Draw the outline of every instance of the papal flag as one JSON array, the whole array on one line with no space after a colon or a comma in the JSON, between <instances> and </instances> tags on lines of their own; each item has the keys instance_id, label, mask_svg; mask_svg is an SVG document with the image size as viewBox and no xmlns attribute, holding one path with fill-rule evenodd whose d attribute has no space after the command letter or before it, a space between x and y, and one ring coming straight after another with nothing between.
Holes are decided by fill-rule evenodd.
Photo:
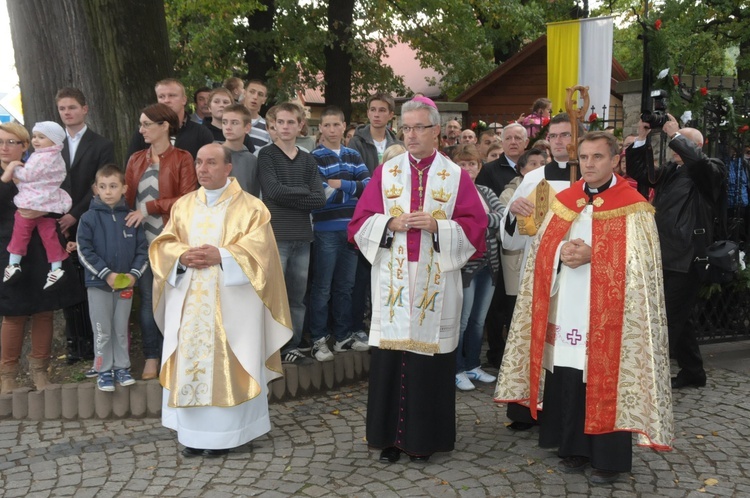
<instances>
[{"instance_id":1,"label":"papal flag","mask_svg":"<svg viewBox=\"0 0 750 498\"><path fill-rule=\"evenodd\" d=\"M599 17L595 18L551 23L547 24L547 34L548 98L553 102L553 110L565 109L566 88L578 85L589 86L590 105L595 106L600 117L605 117L601 110L603 105L609 107L613 42L613 17Z\"/></svg>"}]
</instances>

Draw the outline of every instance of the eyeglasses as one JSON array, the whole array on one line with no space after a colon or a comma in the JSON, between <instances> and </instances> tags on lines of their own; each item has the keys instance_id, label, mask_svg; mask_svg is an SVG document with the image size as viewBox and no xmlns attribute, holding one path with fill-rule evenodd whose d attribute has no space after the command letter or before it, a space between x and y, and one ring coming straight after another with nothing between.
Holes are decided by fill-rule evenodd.
<instances>
[{"instance_id":1,"label":"eyeglasses","mask_svg":"<svg viewBox=\"0 0 750 498\"><path fill-rule=\"evenodd\" d=\"M406 134L410 133L412 130L419 134L423 133L426 129L432 128L437 125L432 124L434 125L421 125L409 126L403 125L401 126L401 130Z\"/></svg>"},{"instance_id":2,"label":"eyeglasses","mask_svg":"<svg viewBox=\"0 0 750 498\"><path fill-rule=\"evenodd\" d=\"M569 132L563 132L565 133L555 134L548 134L548 139L550 140L554 140L558 138L562 138L564 139L571 138L572 134Z\"/></svg>"},{"instance_id":3,"label":"eyeglasses","mask_svg":"<svg viewBox=\"0 0 750 498\"><path fill-rule=\"evenodd\" d=\"M142 122L138 125L142 128L146 128L147 129L154 125L159 125L163 124L163 121L158 121L160 122Z\"/></svg>"},{"instance_id":4,"label":"eyeglasses","mask_svg":"<svg viewBox=\"0 0 750 498\"><path fill-rule=\"evenodd\" d=\"M0 139L0 147L2 147L6 145L10 147L17 145L21 145L25 143L24 141L11 139L5 140Z\"/></svg>"}]
</instances>

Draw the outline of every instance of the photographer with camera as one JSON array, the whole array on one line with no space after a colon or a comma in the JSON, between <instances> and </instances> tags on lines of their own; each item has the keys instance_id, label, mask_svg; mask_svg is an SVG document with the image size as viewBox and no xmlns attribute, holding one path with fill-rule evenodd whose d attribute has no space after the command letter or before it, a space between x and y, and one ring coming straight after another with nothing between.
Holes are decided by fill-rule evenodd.
<instances>
[{"instance_id":1,"label":"photographer with camera","mask_svg":"<svg viewBox=\"0 0 750 498\"><path fill-rule=\"evenodd\" d=\"M679 374L670 381L673 389L691 386L702 387L706 385L706 375L694 328L689 322L701 285L695 262L696 255L713 241L714 212L720 204L726 169L720 160L708 157L702 152L703 138L701 132L693 128L680 128L672 114L667 114L661 130L669 137L668 146L673 152L673 158L666 164L654 169L654 155L648 138L653 125L659 125L645 112L639 123L637 140L626 152L628 174L642 185L654 188L655 219L659 235L663 266L663 275L670 348L680 367Z\"/></svg>"}]
</instances>

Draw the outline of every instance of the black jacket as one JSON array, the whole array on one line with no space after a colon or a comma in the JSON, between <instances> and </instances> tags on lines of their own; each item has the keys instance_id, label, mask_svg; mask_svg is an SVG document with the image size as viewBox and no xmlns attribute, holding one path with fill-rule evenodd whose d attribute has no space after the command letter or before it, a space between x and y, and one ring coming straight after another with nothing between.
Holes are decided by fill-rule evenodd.
<instances>
[{"instance_id":1,"label":"black jacket","mask_svg":"<svg viewBox=\"0 0 750 498\"><path fill-rule=\"evenodd\" d=\"M380 164L378 153L373 141L369 124L358 126L353 137L350 140L348 147L357 151L360 155L364 163L367 167L371 175L376 167ZM386 149L394 144L402 144L397 139L395 134L390 129L386 128L385 133L386 145Z\"/></svg>"},{"instance_id":2,"label":"black jacket","mask_svg":"<svg viewBox=\"0 0 750 498\"><path fill-rule=\"evenodd\" d=\"M653 151L650 144L640 147L629 147L626 152L627 174L642 184L655 188L654 207L656 211L655 218L659 234L663 265L665 270L687 273L694 259L694 230L699 229L706 229L705 243L709 244L713 241L714 211L719 205L726 173L724 165L720 160L708 157L693 143L684 136L678 135L669 142L669 147L681 157L684 164L680 166L671 161L664 166L655 170L654 178L649 178L647 165L653 164Z\"/></svg>"},{"instance_id":3,"label":"black jacket","mask_svg":"<svg viewBox=\"0 0 750 498\"><path fill-rule=\"evenodd\" d=\"M515 168L511 166L504 152L498 159L484 164L476 179L476 184L487 186L499 197L510 182L514 178L519 175Z\"/></svg>"},{"instance_id":4,"label":"black jacket","mask_svg":"<svg viewBox=\"0 0 750 498\"><path fill-rule=\"evenodd\" d=\"M72 198L72 206L69 213L78 220L88 210L93 195L92 188L97 170L107 164L115 164L114 146L112 141L99 135L89 128L82 136L72 162L70 161L69 140L67 136L63 143L63 149L61 153L67 169L67 175L61 186ZM75 240L75 232L73 231L71 240Z\"/></svg>"}]
</instances>

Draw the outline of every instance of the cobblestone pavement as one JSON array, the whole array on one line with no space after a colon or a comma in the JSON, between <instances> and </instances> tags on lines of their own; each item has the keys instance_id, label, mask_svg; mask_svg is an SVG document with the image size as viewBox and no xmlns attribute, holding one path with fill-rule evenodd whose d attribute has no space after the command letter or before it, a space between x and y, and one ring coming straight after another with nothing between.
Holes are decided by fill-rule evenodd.
<instances>
[{"instance_id":1,"label":"cobblestone pavement","mask_svg":"<svg viewBox=\"0 0 750 498\"><path fill-rule=\"evenodd\" d=\"M57 421L4 421L0 423L0 497L93 496L223 496L306 497L339 496L361 497L432 496L460 497L509 496L750 496L750 384L746 373L712 367L706 389L687 389L674 394L677 436L674 452L662 453L634 447L633 473L610 486L591 486L584 475L561 474L555 469L558 459L553 452L537 448L537 430L516 434L506 428L505 407L491 402L493 385L480 385L475 391L458 393L457 410L458 435L455 452L434 455L428 464L411 463L407 457L392 465L381 464L365 444L366 382L309 398L271 405L273 432L222 458L182 458L174 433L162 427L158 419Z\"/></svg>"}]
</instances>

